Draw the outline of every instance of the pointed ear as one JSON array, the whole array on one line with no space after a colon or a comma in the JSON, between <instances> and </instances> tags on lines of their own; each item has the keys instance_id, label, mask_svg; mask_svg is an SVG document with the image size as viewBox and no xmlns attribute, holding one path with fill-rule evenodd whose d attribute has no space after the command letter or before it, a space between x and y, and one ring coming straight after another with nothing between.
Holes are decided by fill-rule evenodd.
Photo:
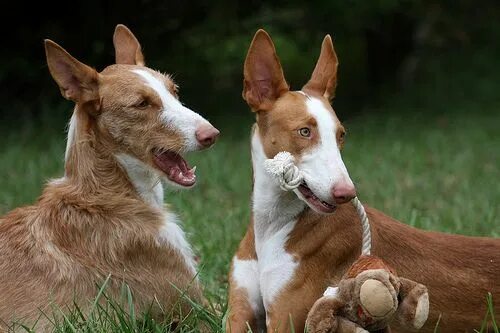
<instances>
[{"instance_id":1,"label":"pointed ear","mask_svg":"<svg viewBox=\"0 0 500 333\"><path fill-rule=\"evenodd\" d=\"M144 58L140 45L137 39L129 29L124 25L118 24L115 29L113 40L114 45L115 49L115 54L116 64L124 64L144 66L145 65Z\"/></svg>"},{"instance_id":2,"label":"pointed ear","mask_svg":"<svg viewBox=\"0 0 500 333\"><path fill-rule=\"evenodd\" d=\"M337 73L338 61L330 35L326 35L323 41L320 55L311 77L307 84L301 89L306 92L308 91L318 93L329 100L332 100L335 94L335 90L337 83Z\"/></svg>"},{"instance_id":3,"label":"pointed ear","mask_svg":"<svg viewBox=\"0 0 500 333\"><path fill-rule=\"evenodd\" d=\"M289 89L288 85L285 80L281 66L272 41L270 37L264 30L261 29L256 32L248 51L244 66L244 80L243 97L254 111L266 110L270 109L275 100Z\"/></svg>"},{"instance_id":4,"label":"pointed ear","mask_svg":"<svg viewBox=\"0 0 500 333\"><path fill-rule=\"evenodd\" d=\"M96 70L80 62L74 58L60 46L51 40L45 39L45 45L46 57L50 73L60 88L62 94L65 98L81 104L91 101L99 99L98 84L99 75Z\"/></svg>"}]
</instances>

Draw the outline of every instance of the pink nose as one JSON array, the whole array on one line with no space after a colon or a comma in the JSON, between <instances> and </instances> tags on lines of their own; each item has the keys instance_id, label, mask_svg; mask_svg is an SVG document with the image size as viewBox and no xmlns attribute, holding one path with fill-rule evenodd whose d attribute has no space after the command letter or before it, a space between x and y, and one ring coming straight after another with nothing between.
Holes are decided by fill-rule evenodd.
<instances>
[{"instance_id":1,"label":"pink nose","mask_svg":"<svg viewBox=\"0 0 500 333\"><path fill-rule=\"evenodd\" d=\"M207 123L200 126L198 128L195 133L196 137L196 138L199 143L203 148L207 148L214 144L220 132L214 127L210 124Z\"/></svg>"},{"instance_id":2,"label":"pink nose","mask_svg":"<svg viewBox=\"0 0 500 333\"><path fill-rule=\"evenodd\" d=\"M355 186L349 183L340 183L333 188L332 195L334 199L337 204L342 204L346 203L350 201L355 197L356 197L356 191Z\"/></svg>"}]
</instances>

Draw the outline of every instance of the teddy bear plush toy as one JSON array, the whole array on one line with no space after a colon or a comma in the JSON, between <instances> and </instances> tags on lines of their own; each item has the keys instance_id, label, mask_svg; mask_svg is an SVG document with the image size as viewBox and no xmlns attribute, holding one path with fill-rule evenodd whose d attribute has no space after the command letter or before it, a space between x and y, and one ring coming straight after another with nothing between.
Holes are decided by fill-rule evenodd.
<instances>
[{"instance_id":1,"label":"teddy bear plush toy","mask_svg":"<svg viewBox=\"0 0 500 333\"><path fill-rule=\"evenodd\" d=\"M423 285L402 277L398 277L395 271L381 259L370 255L363 255L354 263L336 287L329 287L323 296L315 302L308 315L307 322L308 332L313 333L325 332L334 333L356 333L373 332L390 333L390 322L396 321L407 331L417 331L422 327L427 319L429 308L429 300L427 288Z\"/></svg>"}]
</instances>

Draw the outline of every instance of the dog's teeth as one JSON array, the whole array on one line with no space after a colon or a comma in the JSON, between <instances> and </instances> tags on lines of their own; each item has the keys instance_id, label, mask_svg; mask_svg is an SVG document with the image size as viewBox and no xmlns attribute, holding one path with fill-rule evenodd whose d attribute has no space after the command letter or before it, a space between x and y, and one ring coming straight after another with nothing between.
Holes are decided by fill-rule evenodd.
<instances>
[{"instance_id":1,"label":"dog's teeth","mask_svg":"<svg viewBox=\"0 0 500 333\"><path fill-rule=\"evenodd\" d=\"M176 173L176 169L172 168L173 169L170 169L169 173L169 177L172 178L173 178Z\"/></svg>"},{"instance_id":2,"label":"dog's teeth","mask_svg":"<svg viewBox=\"0 0 500 333\"><path fill-rule=\"evenodd\" d=\"M190 171L193 173L195 173L197 166L194 166L193 169L192 167Z\"/></svg>"}]
</instances>

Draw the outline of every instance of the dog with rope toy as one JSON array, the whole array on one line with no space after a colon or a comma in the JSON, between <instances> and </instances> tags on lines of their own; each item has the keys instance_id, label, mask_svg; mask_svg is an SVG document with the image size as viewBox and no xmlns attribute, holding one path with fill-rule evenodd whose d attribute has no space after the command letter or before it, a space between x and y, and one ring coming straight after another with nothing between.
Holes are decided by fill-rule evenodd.
<instances>
[{"instance_id":1,"label":"dog with rope toy","mask_svg":"<svg viewBox=\"0 0 500 333\"><path fill-rule=\"evenodd\" d=\"M255 332L301 332L305 329L307 317L316 301L321 298L327 287L340 284L346 273L365 248L359 214L356 208L356 190L341 155L346 133L330 104L335 94L338 61L330 35L324 38L319 58L309 81L299 90L291 90L285 79L279 59L270 36L261 29L255 35L248 51L244 66L243 97L256 117L251 136L252 165L253 169L252 214L248 228L232 261L229 277L229 296L226 332L237 333L250 331ZM371 232L371 254L383 259L388 266L394 267L399 276L418 282L427 287L429 298L428 317L419 332L433 333L438 320L440 333L471 332L480 325L487 310L485 298L489 292L500 296L499 275L500 239L471 237L419 230L397 221L375 209L364 205ZM270 162L279 152L288 152L293 158L293 165L281 170L295 179L294 172L302 176L292 183L282 182L268 171ZM409 328L398 320L391 320L390 325L392 332L408 332ZM500 312L500 302L496 302L494 312Z\"/></svg>"},{"instance_id":2,"label":"dog with rope toy","mask_svg":"<svg viewBox=\"0 0 500 333\"><path fill-rule=\"evenodd\" d=\"M361 255L350 268L336 287L328 287L321 298L316 301L308 315L307 320L308 332L319 333L359 333L368 330L386 333L390 332L389 322L397 319L407 330L417 330L421 328L427 319L429 307L429 299L426 287L411 280L398 277L394 269L381 259L371 255L371 235L369 222L363 206L356 196L351 201L356 208L363 229ZM304 176L294 162L293 156L288 152L280 152L273 159L269 159L264 162L265 169L278 181L282 190L291 191L297 189L304 180Z\"/></svg>"}]
</instances>

